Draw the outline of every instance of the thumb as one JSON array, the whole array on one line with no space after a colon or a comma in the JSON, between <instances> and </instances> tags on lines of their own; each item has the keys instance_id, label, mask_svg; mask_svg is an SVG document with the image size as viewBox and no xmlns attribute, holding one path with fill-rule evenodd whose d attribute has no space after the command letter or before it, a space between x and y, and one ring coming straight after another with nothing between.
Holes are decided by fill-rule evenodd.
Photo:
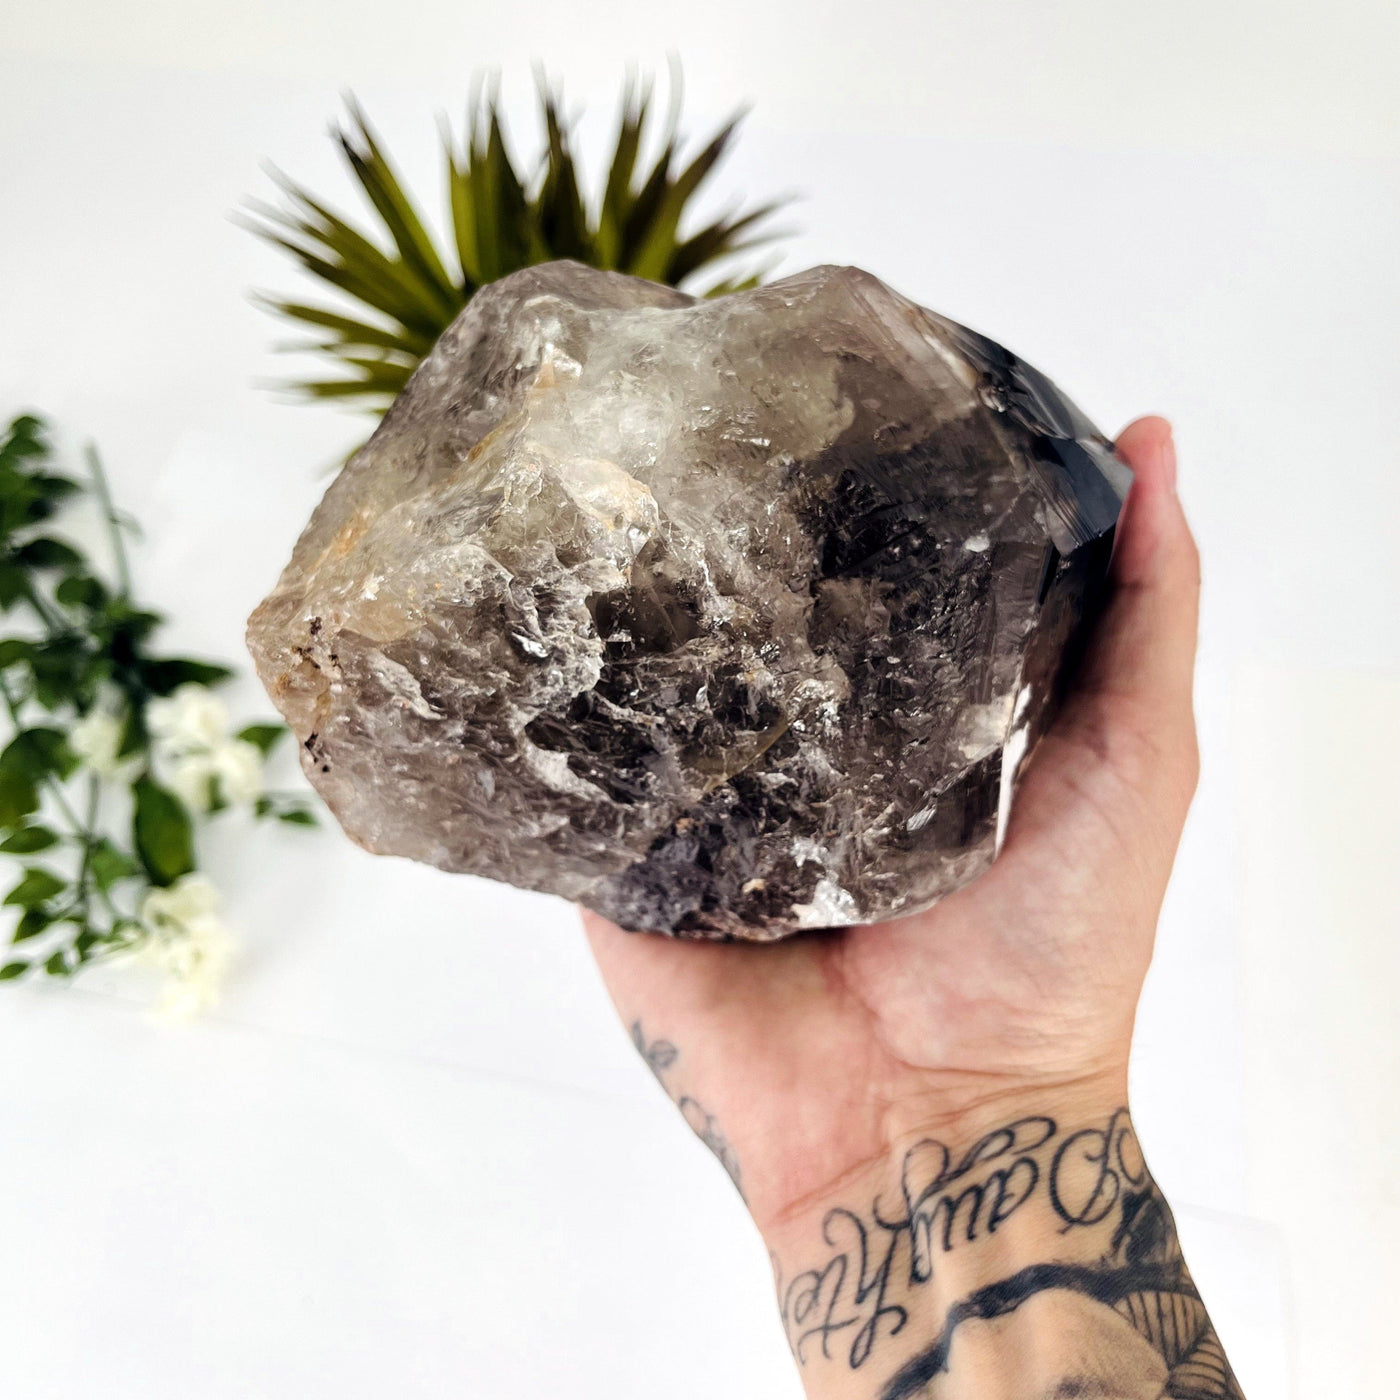
<instances>
[{"instance_id":1,"label":"thumb","mask_svg":"<svg viewBox=\"0 0 1400 1400\"><path fill-rule=\"evenodd\" d=\"M1109 602L1092 639L1070 703L1091 705L1096 719L1112 727L1146 731L1168 742L1193 737L1192 692L1197 633L1200 578L1199 555L1176 491L1176 453L1170 426L1163 418L1147 417L1130 424L1118 438L1117 453L1134 470L1134 482L1120 519L1111 569Z\"/></svg>"},{"instance_id":2,"label":"thumb","mask_svg":"<svg viewBox=\"0 0 1400 1400\"><path fill-rule=\"evenodd\" d=\"M1174 847L1196 783L1197 762L1192 696L1199 595L1199 556L1176 492L1176 456L1169 423L1151 416L1131 423L1116 441L1117 454L1134 470L1134 481L1118 525L1107 606L1097 623L1070 695L1034 754L1008 830L1008 845L1050 822L1063 821L1067 794L1094 795L1095 803L1128 840L1143 819Z\"/></svg>"}]
</instances>

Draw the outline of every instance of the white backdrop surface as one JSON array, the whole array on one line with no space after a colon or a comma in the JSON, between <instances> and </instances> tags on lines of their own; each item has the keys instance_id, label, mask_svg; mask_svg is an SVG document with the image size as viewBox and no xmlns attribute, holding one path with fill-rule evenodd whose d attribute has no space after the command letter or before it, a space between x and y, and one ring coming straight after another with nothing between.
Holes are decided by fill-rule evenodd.
<instances>
[{"instance_id":1,"label":"white backdrop surface","mask_svg":"<svg viewBox=\"0 0 1400 1400\"><path fill-rule=\"evenodd\" d=\"M54 416L68 448L95 437L120 497L148 526L136 567L143 594L172 614L171 642L201 654L240 656L243 616L271 582L358 420L276 402L259 384L287 373L247 289L297 287L295 275L227 219L270 158L322 191L350 197L323 132L342 88L354 86L417 188L436 193L434 113L460 110L471 70L498 64L523 115L530 59L543 58L604 126L625 61L685 57L694 130L750 97L756 111L721 184L733 192L801 191L784 267L851 260L1040 363L1110 431L1144 410L1173 417L1206 572L1199 690L1204 770L1142 1011L1134 1070L1137 1115L1158 1176L1179 1207L1192 1264L1252 1400L1392 1394L1400 1076L1400 268L1398 14L1389 3L1138 3L828 4L481 7L287 0L280 4L7 2L0 31L0 413L29 406ZM0 1394L8 1400L501 1396L797 1396L774 1317L764 1254L722 1177L673 1116L617 1028L568 908L545 898L364 855L334 834L258 830L208 850L244 948L220 1010L189 1030L151 1026L129 981L102 973L75 988L6 988L0 1000ZM235 706L251 717L268 709L249 680Z\"/></svg>"}]
</instances>

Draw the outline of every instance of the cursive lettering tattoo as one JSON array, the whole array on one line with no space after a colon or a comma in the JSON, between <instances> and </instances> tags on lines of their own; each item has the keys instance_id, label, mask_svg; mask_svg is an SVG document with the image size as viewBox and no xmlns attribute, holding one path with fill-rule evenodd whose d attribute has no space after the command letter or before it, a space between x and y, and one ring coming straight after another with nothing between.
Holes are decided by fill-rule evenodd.
<instances>
[{"instance_id":1,"label":"cursive lettering tattoo","mask_svg":"<svg viewBox=\"0 0 1400 1400\"><path fill-rule=\"evenodd\" d=\"M878 1392L879 1400L933 1400L946 1394L974 1393L975 1378L954 1376L956 1355L975 1356L976 1348L952 1349L955 1336L996 1321L998 1348L1015 1347L1015 1312L1035 1296L1054 1293L1112 1311L1104 1325L1149 1343L1133 1342L1134 1355L1155 1355L1151 1380L1164 1400L1243 1400L1238 1386L1183 1260L1170 1210L1151 1178L1125 1108L1099 1124L1066 1132L1049 1116L1028 1116L1003 1125L959 1154L937 1139L921 1140L906 1152L901 1165L896 1209L878 1197L863 1211L836 1206L822 1220L825 1261L786 1280L775 1256L774 1265L782 1321L795 1359L805 1367L817 1356L860 1370L906 1329L925 1287L937 1278L947 1256L993 1236L1021 1211L1043 1209L1062 1235L1096 1228L1103 1248L1086 1262L1039 1261L977 1289L948 1308L934 1341L902 1364ZM1088 1362L1077 1356L1071 1373L1026 1338L1027 1394L1081 1395L1108 1393Z\"/></svg>"},{"instance_id":2,"label":"cursive lettering tattoo","mask_svg":"<svg viewBox=\"0 0 1400 1400\"><path fill-rule=\"evenodd\" d=\"M740 1166L736 1152L718 1126L716 1119L692 1095L675 1093L667 1083L667 1073L679 1059L679 1050L672 1042L662 1039L647 1042L640 1019L631 1024L630 1033L634 1046L679 1110L688 1125L723 1166L741 1197L745 1199Z\"/></svg>"},{"instance_id":3,"label":"cursive lettering tattoo","mask_svg":"<svg viewBox=\"0 0 1400 1400\"><path fill-rule=\"evenodd\" d=\"M906 1152L901 1169L901 1210L890 1215L877 1198L866 1217L840 1206L829 1211L823 1222L823 1240L838 1253L825 1266L799 1274L786 1287L779 1281L780 1308L795 1357L805 1365L808 1349L816 1345L825 1359L832 1359L833 1347L848 1333L847 1360L858 1369L870 1356L881 1335L896 1336L908 1320L905 1306L888 1301L891 1284L901 1270L912 1287L932 1280L939 1257L959 1243L971 1243L992 1234L1031 1199L1042 1172L1035 1154L1057 1133L1054 1119L1038 1116L1017 1120L987 1135L956 1159L945 1144L931 1138L918 1142Z\"/></svg>"},{"instance_id":4,"label":"cursive lettering tattoo","mask_svg":"<svg viewBox=\"0 0 1400 1400\"><path fill-rule=\"evenodd\" d=\"M1054 1120L1045 1117L1028 1117L988 1134L954 1164L947 1147L936 1140L923 1140L906 1153L901 1174L904 1211L899 1220L885 1221L876 1213L878 1224L889 1233L909 1231L910 1278L919 1284L932 1278L937 1246L946 1254L958 1239L967 1244L993 1232L1033 1196L1041 1176L1035 1154L1057 1132Z\"/></svg>"}]
</instances>

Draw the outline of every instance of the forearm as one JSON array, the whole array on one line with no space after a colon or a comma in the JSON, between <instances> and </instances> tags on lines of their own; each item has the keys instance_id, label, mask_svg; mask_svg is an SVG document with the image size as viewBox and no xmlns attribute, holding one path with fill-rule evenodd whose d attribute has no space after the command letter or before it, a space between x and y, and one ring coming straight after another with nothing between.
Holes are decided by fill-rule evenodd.
<instances>
[{"instance_id":1,"label":"forearm","mask_svg":"<svg viewBox=\"0 0 1400 1400\"><path fill-rule=\"evenodd\" d=\"M767 1224L783 1326L810 1398L825 1400L1038 1400L1048 1396L1091 1395L1130 1400L1234 1400L1241 1395L1182 1257L1170 1211L1147 1171L1126 1109L1065 1102L1015 1106L1017 1111L911 1141L856 1181Z\"/></svg>"}]
</instances>

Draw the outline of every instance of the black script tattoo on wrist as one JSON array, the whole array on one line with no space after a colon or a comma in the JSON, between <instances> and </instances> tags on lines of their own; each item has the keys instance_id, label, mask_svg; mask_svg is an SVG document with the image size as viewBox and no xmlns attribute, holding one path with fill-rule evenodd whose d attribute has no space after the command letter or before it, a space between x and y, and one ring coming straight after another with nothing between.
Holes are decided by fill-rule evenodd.
<instances>
[{"instance_id":1,"label":"black script tattoo on wrist","mask_svg":"<svg viewBox=\"0 0 1400 1400\"><path fill-rule=\"evenodd\" d=\"M823 1241L838 1252L824 1267L800 1274L785 1286L779 1281L780 1306L794 1356L804 1365L814 1345L827 1360L842 1346L852 1369L864 1365L882 1334L897 1336L909 1318L905 1305L887 1300L892 1284L922 1285L933 1278L937 1260L960 1242L968 1244L993 1233L1031 1199L1041 1180L1041 1167L1035 1155L1058 1131L1054 1119L1038 1116L1019 1119L986 1135L956 1160L945 1144L929 1138L910 1147L902 1162L900 1210L890 1214L878 1198L865 1216L841 1206L830 1210L823 1221Z\"/></svg>"},{"instance_id":2,"label":"black script tattoo on wrist","mask_svg":"<svg viewBox=\"0 0 1400 1400\"><path fill-rule=\"evenodd\" d=\"M986 1239L1034 1201L1046 1208L1062 1234L1097 1227L1108 1231L1100 1256L1085 1263L1040 1261L974 1291L949 1307L934 1341L904 1363L879 1392L879 1400L917 1400L945 1393L928 1387L955 1370L954 1337L996 1321L998 1350L1016 1347L1016 1311L1034 1297L1059 1292L1040 1306L1060 1307L1082 1327L1085 1302L1107 1310L1096 1332L1121 1330L1121 1353L1171 1400L1244 1400L1183 1260L1170 1210L1151 1178L1125 1108L1102 1123L1065 1132L1050 1116L1024 1116L987 1134L959 1155L935 1138L916 1143L903 1157L895 1209L878 1197L863 1211L836 1206L823 1217L821 1234L830 1253L823 1263L785 1281L779 1261L773 1259L781 1316L792 1353L802 1367L819 1357L859 1370L903 1332L945 1256ZM1030 1391L1047 1394L1102 1394L1111 1374L1092 1374L1093 1366L1121 1367L1121 1360L1057 1362L1027 1336L1024 1353ZM956 1377L955 1393L975 1393L976 1377ZM965 1346L959 1355L976 1356L977 1348Z\"/></svg>"},{"instance_id":3,"label":"black script tattoo on wrist","mask_svg":"<svg viewBox=\"0 0 1400 1400\"><path fill-rule=\"evenodd\" d=\"M718 1125L716 1119L692 1095L675 1093L667 1083L666 1075L679 1058L680 1052L672 1042L662 1039L648 1042L639 1019L631 1024L630 1035L635 1047L694 1133L721 1163L741 1197L745 1199L738 1156Z\"/></svg>"}]
</instances>

